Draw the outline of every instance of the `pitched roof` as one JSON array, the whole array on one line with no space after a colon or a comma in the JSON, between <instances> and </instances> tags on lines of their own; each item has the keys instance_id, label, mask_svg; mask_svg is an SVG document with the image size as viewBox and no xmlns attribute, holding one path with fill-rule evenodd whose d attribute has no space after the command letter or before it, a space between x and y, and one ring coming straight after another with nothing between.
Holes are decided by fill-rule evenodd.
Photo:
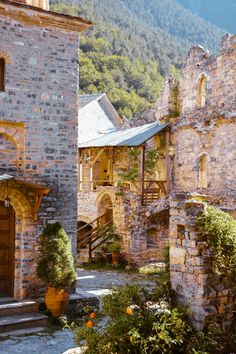
<instances>
[{"instance_id":1,"label":"pitched roof","mask_svg":"<svg viewBox=\"0 0 236 354\"><path fill-rule=\"evenodd\" d=\"M114 147L121 146L125 147L126 146L132 147L135 146L139 146L143 144L155 135L167 128L170 125L167 123L160 125L156 122L144 125L124 130L118 130L105 134L101 134L101 136L97 138L83 143L79 143L78 148L99 147L103 147L110 146Z\"/></svg>"},{"instance_id":2,"label":"pitched roof","mask_svg":"<svg viewBox=\"0 0 236 354\"><path fill-rule=\"evenodd\" d=\"M124 123L115 109L112 104L104 93L97 94L88 94L79 96L79 118L78 141L81 143L100 137L101 131L107 133L121 127Z\"/></svg>"},{"instance_id":3,"label":"pitched roof","mask_svg":"<svg viewBox=\"0 0 236 354\"><path fill-rule=\"evenodd\" d=\"M106 94L102 93L98 93L96 94L84 94L79 96L79 109L83 108L84 107L88 104L95 100L97 100L103 96L104 95Z\"/></svg>"}]
</instances>

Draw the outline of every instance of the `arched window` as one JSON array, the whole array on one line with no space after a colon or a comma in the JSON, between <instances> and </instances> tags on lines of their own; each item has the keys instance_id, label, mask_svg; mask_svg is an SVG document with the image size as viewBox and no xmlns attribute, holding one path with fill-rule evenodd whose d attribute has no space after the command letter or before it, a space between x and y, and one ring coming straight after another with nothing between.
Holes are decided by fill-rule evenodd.
<instances>
[{"instance_id":1,"label":"arched window","mask_svg":"<svg viewBox=\"0 0 236 354\"><path fill-rule=\"evenodd\" d=\"M206 76L202 76L199 80L198 84L197 101L197 107L200 108L205 106L206 102L206 88L207 80Z\"/></svg>"},{"instance_id":2,"label":"arched window","mask_svg":"<svg viewBox=\"0 0 236 354\"><path fill-rule=\"evenodd\" d=\"M207 156L206 154L202 154L199 158L198 175L198 188L206 188L208 187L207 174Z\"/></svg>"},{"instance_id":3,"label":"arched window","mask_svg":"<svg viewBox=\"0 0 236 354\"><path fill-rule=\"evenodd\" d=\"M0 91L5 91L5 60L2 58L0 58Z\"/></svg>"}]
</instances>

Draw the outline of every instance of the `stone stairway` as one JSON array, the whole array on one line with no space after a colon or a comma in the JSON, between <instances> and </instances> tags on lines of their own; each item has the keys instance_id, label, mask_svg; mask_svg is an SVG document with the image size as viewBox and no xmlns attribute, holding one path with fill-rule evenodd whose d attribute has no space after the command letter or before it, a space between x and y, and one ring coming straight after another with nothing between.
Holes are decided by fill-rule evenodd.
<instances>
[{"instance_id":1,"label":"stone stairway","mask_svg":"<svg viewBox=\"0 0 236 354\"><path fill-rule=\"evenodd\" d=\"M89 251L87 246L86 248L80 249L78 254L77 263L79 265L83 263L85 263L89 261Z\"/></svg>"},{"instance_id":2,"label":"stone stairway","mask_svg":"<svg viewBox=\"0 0 236 354\"><path fill-rule=\"evenodd\" d=\"M0 301L0 333L10 332L15 330L36 327L41 327L47 325L47 316L39 313L39 305L37 302L30 300L24 300L20 301L14 300L10 298L2 298Z\"/></svg>"}]
</instances>

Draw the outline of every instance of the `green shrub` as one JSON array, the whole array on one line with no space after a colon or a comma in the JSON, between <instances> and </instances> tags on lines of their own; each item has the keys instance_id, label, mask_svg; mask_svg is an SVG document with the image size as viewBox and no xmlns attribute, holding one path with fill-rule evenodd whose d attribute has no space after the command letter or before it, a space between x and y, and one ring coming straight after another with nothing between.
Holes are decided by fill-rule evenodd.
<instances>
[{"instance_id":1,"label":"green shrub","mask_svg":"<svg viewBox=\"0 0 236 354\"><path fill-rule=\"evenodd\" d=\"M102 330L97 326L90 328L80 328L77 332L77 342L80 343L85 339L87 347L83 353L90 354L126 354L130 353L139 354L146 354L155 353L159 354L183 353L183 345L186 341L191 329L185 320L186 314L180 311L176 308L169 308L166 303L161 302L157 303L152 294L145 289L137 285L126 285L125 287L119 288L114 288L112 294L106 295L103 300L103 307L104 315L109 317L106 327Z\"/></svg>"},{"instance_id":2,"label":"green shrub","mask_svg":"<svg viewBox=\"0 0 236 354\"><path fill-rule=\"evenodd\" d=\"M212 206L207 206L198 218L198 223L201 227L202 231L202 235L207 239L208 245L213 251L215 255L215 271L219 274L226 274L230 276L235 277L236 271L236 220L231 217L228 213L224 212L217 208Z\"/></svg>"},{"instance_id":3,"label":"green shrub","mask_svg":"<svg viewBox=\"0 0 236 354\"><path fill-rule=\"evenodd\" d=\"M47 225L40 237L40 254L38 263L36 271L39 278L43 280L48 286L58 288L63 288L72 284L76 279L77 275L74 269L73 262L73 257L71 249L70 239L63 228L59 222L53 224Z\"/></svg>"}]
</instances>

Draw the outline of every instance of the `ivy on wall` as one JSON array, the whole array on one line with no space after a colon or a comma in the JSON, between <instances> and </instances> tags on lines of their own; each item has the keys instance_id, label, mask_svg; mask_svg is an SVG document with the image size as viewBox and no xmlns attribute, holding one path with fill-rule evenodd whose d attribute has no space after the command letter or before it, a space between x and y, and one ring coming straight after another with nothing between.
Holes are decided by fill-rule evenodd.
<instances>
[{"instance_id":1,"label":"ivy on wall","mask_svg":"<svg viewBox=\"0 0 236 354\"><path fill-rule=\"evenodd\" d=\"M215 207L211 206L206 206L203 212L199 215L198 219L198 223L202 228L202 234L206 239L211 250L213 250L215 254L215 262L214 271L219 274L224 274L234 278L236 274L236 220L231 216L227 213Z\"/></svg>"}]
</instances>

